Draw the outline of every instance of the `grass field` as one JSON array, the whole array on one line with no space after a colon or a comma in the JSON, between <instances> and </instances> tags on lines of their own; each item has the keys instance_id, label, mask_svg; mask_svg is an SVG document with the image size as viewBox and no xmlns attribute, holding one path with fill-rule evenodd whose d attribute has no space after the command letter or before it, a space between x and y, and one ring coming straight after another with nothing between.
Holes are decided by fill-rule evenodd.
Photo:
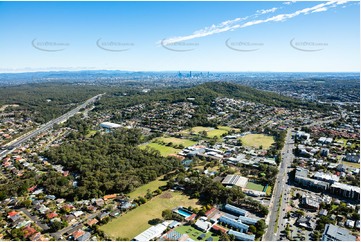
<instances>
[{"instance_id":1,"label":"grass field","mask_svg":"<svg viewBox=\"0 0 361 242\"><path fill-rule=\"evenodd\" d=\"M207 136L210 138L212 138L216 136L220 138L222 135L227 133L229 131L222 129L215 129L213 130L212 130L208 132L207 131Z\"/></svg>"},{"instance_id":2,"label":"grass field","mask_svg":"<svg viewBox=\"0 0 361 242\"><path fill-rule=\"evenodd\" d=\"M219 126L218 129L207 127L199 126L198 126L191 128L190 132L199 133L203 131L206 131L207 133L207 137L212 138L216 136L219 137L224 134L228 132L231 128L226 126Z\"/></svg>"},{"instance_id":3,"label":"grass field","mask_svg":"<svg viewBox=\"0 0 361 242\"><path fill-rule=\"evenodd\" d=\"M154 149L159 151L161 155L166 157L167 156L171 154L176 154L181 150L179 149L175 149L175 148L162 145L155 143L148 143L150 144L143 145L139 145L139 148L143 149L147 146Z\"/></svg>"},{"instance_id":4,"label":"grass field","mask_svg":"<svg viewBox=\"0 0 361 242\"><path fill-rule=\"evenodd\" d=\"M251 182L248 182L246 186L246 189L252 189L250 190L260 191L262 192L264 188L264 187L263 185Z\"/></svg>"},{"instance_id":5,"label":"grass field","mask_svg":"<svg viewBox=\"0 0 361 242\"><path fill-rule=\"evenodd\" d=\"M248 146L256 148L260 148L258 147L262 145L263 149L269 149L270 146L274 143L274 139L272 136L268 136L263 134L249 134L241 138L242 142L242 143L244 146Z\"/></svg>"},{"instance_id":6,"label":"grass field","mask_svg":"<svg viewBox=\"0 0 361 242\"><path fill-rule=\"evenodd\" d=\"M96 130L92 130L87 133L89 134L86 134L87 139L88 138L96 134L97 131Z\"/></svg>"},{"instance_id":7,"label":"grass field","mask_svg":"<svg viewBox=\"0 0 361 242\"><path fill-rule=\"evenodd\" d=\"M197 207L201 207L197 205L198 199L190 199L186 196L178 192L173 192L167 191L156 197L144 204L119 217L114 219L110 222L100 227L105 233L113 239L120 237L130 240L145 230L152 226L148 224L149 220L156 218L162 218L161 214L163 210L168 209L172 209L180 206L189 207L187 206Z\"/></svg>"},{"instance_id":8,"label":"grass field","mask_svg":"<svg viewBox=\"0 0 361 242\"><path fill-rule=\"evenodd\" d=\"M161 177L156 180L149 183L139 187L132 192L128 194L129 197L133 199L139 197L139 196L143 196L144 197L147 193L148 188L151 192L152 192L156 190L161 186L163 186L167 184L167 182L165 181L161 181L162 177Z\"/></svg>"},{"instance_id":9,"label":"grass field","mask_svg":"<svg viewBox=\"0 0 361 242\"><path fill-rule=\"evenodd\" d=\"M355 163L351 162L343 161L343 164L350 167L356 168L360 168L360 164L359 163Z\"/></svg>"},{"instance_id":10,"label":"grass field","mask_svg":"<svg viewBox=\"0 0 361 242\"><path fill-rule=\"evenodd\" d=\"M192 132L197 133L204 131L208 132L214 128L199 126L198 126L191 128L191 130Z\"/></svg>"},{"instance_id":11,"label":"grass field","mask_svg":"<svg viewBox=\"0 0 361 242\"><path fill-rule=\"evenodd\" d=\"M268 186L266 191L266 195L269 196L272 194L272 186Z\"/></svg>"},{"instance_id":12,"label":"grass field","mask_svg":"<svg viewBox=\"0 0 361 242\"><path fill-rule=\"evenodd\" d=\"M199 236L204 233L188 225L184 226L180 226L174 230L182 234L188 234L188 235L192 240L199 241L198 236ZM219 240L219 236L216 235L211 232L207 232L205 237L201 240L205 241L207 238L212 237L214 242Z\"/></svg>"},{"instance_id":13,"label":"grass field","mask_svg":"<svg viewBox=\"0 0 361 242\"><path fill-rule=\"evenodd\" d=\"M157 140L162 141L166 143L172 142L174 145L178 145L182 144L184 147L188 147L193 145L197 143L195 142L187 139L183 139L171 137L164 138L166 137L161 137L163 138L157 138Z\"/></svg>"}]
</instances>

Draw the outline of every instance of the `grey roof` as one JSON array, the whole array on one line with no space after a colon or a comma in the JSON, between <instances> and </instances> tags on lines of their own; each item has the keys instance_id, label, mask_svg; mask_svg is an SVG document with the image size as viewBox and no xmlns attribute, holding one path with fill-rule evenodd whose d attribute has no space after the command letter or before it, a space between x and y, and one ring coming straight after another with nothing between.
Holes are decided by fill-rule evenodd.
<instances>
[{"instance_id":1,"label":"grey roof","mask_svg":"<svg viewBox=\"0 0 361 242\"><path fill-rule=\"evenodd\" d=\"M236 239L244 241L254 241L255 239L255 235L251 235L244 233L235 231L231 229L231 230L228 231L228 234L233 235L237 238Z\"/></svg>"},{"instance_id":2,"label":"grey roof","mask_svg":"<svg viewBox=\"0 0 361 242\"><path fill-rule=\"evenodd\" d=\"M324 231L322 238L323 241L356 241L356 237L352 235L351 234L349 230L342 228L339 227L332 224L327 224Z\"/></svg>"},{"instance_id":3,"label":"grey roof","mask_svg":"<svg viewBox=\"0 0 361 242\"><path fill-rule=\"evenodd\" d=\"M307 177L308 175L309 170L308 172L308 170L301 167L297 167L296 170L295 176L300 177Z\"/></svg>"}]
</instances>

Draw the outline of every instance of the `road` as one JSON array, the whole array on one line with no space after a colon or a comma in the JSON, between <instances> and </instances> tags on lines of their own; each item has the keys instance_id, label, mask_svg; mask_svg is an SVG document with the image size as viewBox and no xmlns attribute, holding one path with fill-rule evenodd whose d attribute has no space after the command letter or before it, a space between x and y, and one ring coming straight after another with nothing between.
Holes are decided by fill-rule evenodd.
<instances>
[{"instance_id":1,"label":"road","mask_svg":"<svg viewBox=\"0 0 361 242\"><path fill-rule=\"evenodd\" d=\"M48 230L50 228L45 224L41 223L37 217L36 216L32 216L29 211L25 208L22 208L18 210L21 211L28 217L36 223L38 227L39 227L44 231Z\"/></svg>"},{"instance_id":2,"label":"road","mask_svg":"<svg viewBox=\"0 0 361 242\"><path fill-rule=\"evenodd\" d=\"M0 152L0 159L1 159L12 152L15 149L32 138L49 129L53 127L54 124L58 124L66 120L74 115L78 112L80 111L80 109L84 108L89 104L93 102L99 97L104 94L99 94L89 99L82 104L78 106L72 110L59 117L52 120L47 123L42 125L36 129L27 133L5 145L7 149Z\"/></svg>"},{"instance_id":3,"label":"road","mask_svg":"<svg viewBox=\"0 0 361 242\"><path fill-rule=\"evenodd\" d=\"M98 211L97 213L87 216L79 222L74 225L76 226L72 225L67 227L54 233L51 233L51 236L53 236L55 240L60 240L62 235L69 232L70 231L74 232L75 231L82 228L83 227L83 223L98 216L101 212L102 211Z\"/></svg>"},{"instance_id":4,"label":"road","mask_svg":"<svg viewBox=\"0 0 361 242\"><path fill-rule=\"evenodd\" d=\"M291 164L294 158L292 152L294 145L291 133L291 129L288 129L285 141L285 144L282 150L282 161L279 166L279 170L274 188L273 193L270 204L270 211L268 216L266 220L266 224L268 224L267 232L264 236L263 240L270 241L279 241L279 236L280 230L284 222L283 218L286 212L285 210L287 203L288 198L290 194L290 189L288 185L288 168ZM275 234L275 227L277 227L277 231Z\"/></svg>"}]
</instances>

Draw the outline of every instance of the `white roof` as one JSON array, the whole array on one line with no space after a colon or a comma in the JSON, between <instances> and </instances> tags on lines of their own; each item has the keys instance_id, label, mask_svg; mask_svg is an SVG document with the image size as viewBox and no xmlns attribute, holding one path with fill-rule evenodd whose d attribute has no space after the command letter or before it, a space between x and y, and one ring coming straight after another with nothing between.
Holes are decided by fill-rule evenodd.
<instances>
[{"instance_id":1,"label":"white roof","mask_svg":"<svg viewBox=\"0 0 361 242\"><path fill-rule=\"evenodd\" d=\"M104 122L99 125L106 128L117 128L121 127L121 125L114 123L108 122Z\"/></svg>"},{"instance_id":2,"label":"white roof","mask_svg":"<svg viewBox=\"0 0 361 242\"><path fill-rule=\"evenodd\" d=\"M167 226L166 226L162 224L157 224L159 225L153 226L144 231L140 234L135 237L134 240L139 241L149 241L153 239L161 236L163 232L167 229Z\"/></svg>"}]
</instances>

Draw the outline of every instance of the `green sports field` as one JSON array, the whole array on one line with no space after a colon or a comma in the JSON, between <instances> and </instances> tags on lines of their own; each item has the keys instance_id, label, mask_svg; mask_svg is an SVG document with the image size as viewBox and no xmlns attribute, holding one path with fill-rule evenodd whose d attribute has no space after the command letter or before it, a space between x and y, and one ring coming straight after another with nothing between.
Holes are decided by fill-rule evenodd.
<instances>
[{"instance_id":1,"label":"green sports field","mask_svg":"<svg viewBox=\"0 0 361 242\"><path fill-rule=\"evenodd\" d=\"M197 143L195 142L187 139L183 139L171 137L164 138L166 137L161 137L163 138L159 138L155 139L165 143L170 143L170 142L174 144L175 145L183 145L185 147L191 146Z\"/></svg>"},{"instance_id":2,"label":"green sports field","mask_svg":"<svg viewBox=\"0 0 361 242\"><path fill-rule=\"evenodd\" d=\"M187 234L192 240L199 241L198 236L199 236L204 233L200 231L192 227L192 226L187 225L185 226L180 226L174 230L182 234ZM213 241L218 241L220 237L211 232L207 232L205 237L202 239L203 241L211 237L213 238Z\"/></svg>"},{"instance_id":3,"label":"green sports field","mask_svg":"<svg viewBox=\"0 0 361 242\"><path fill-rule=\"evenodd\" d=\"M256 191L260 191L262 192L264 188L264 186L263 185L251 182L248 182L246 186L246 189L254 190Z\"/></svg>"},{"instance_id":4,"label":"green sports field","mask_svg":"<svg viewBox=\"0 0 361 242\"><path fill-rule=\"evenodd\" d=\"M245 136L241 138L241 139L243 146L258 148L262 145L263 149L269 149L270 146L275 142L273 137L262 134L249 134Z\"/></svg>"},{"instance_id":5,"label":"green sports field","mask_svg":"<svg viewBox=\"0 0 361 242\"><path fill-rule=\"evenodd\" d=\"M163 145L162 145L155 143L152 142L145 145L144 144L140 145L139 144L139 148L143 149L147 146L154 149L159 151L161 155L165 157L171 154L176 154L182 150L178 149L175 149L175 148Z\"/></svg>"},{"instance_id":6,"label":"green sports field","mask_svg":"<svg viewBox=\"0 0 361 242\"><path fill-rule=\"evenodd\" d=\"M175 207L182 206L186 207L190 206L195 207L200 207L200 205L197 205L198 199L190 199L186 196L178 192L167 191L156 197L144 204L136 208L121 216L114 219L110 222L100 227L105 233L113 239L120 238L126 238L130 240L151 226L148 221L155 218L162 218L161 214L163 210L177 208Z\"/></svg>"}]
</instances>

